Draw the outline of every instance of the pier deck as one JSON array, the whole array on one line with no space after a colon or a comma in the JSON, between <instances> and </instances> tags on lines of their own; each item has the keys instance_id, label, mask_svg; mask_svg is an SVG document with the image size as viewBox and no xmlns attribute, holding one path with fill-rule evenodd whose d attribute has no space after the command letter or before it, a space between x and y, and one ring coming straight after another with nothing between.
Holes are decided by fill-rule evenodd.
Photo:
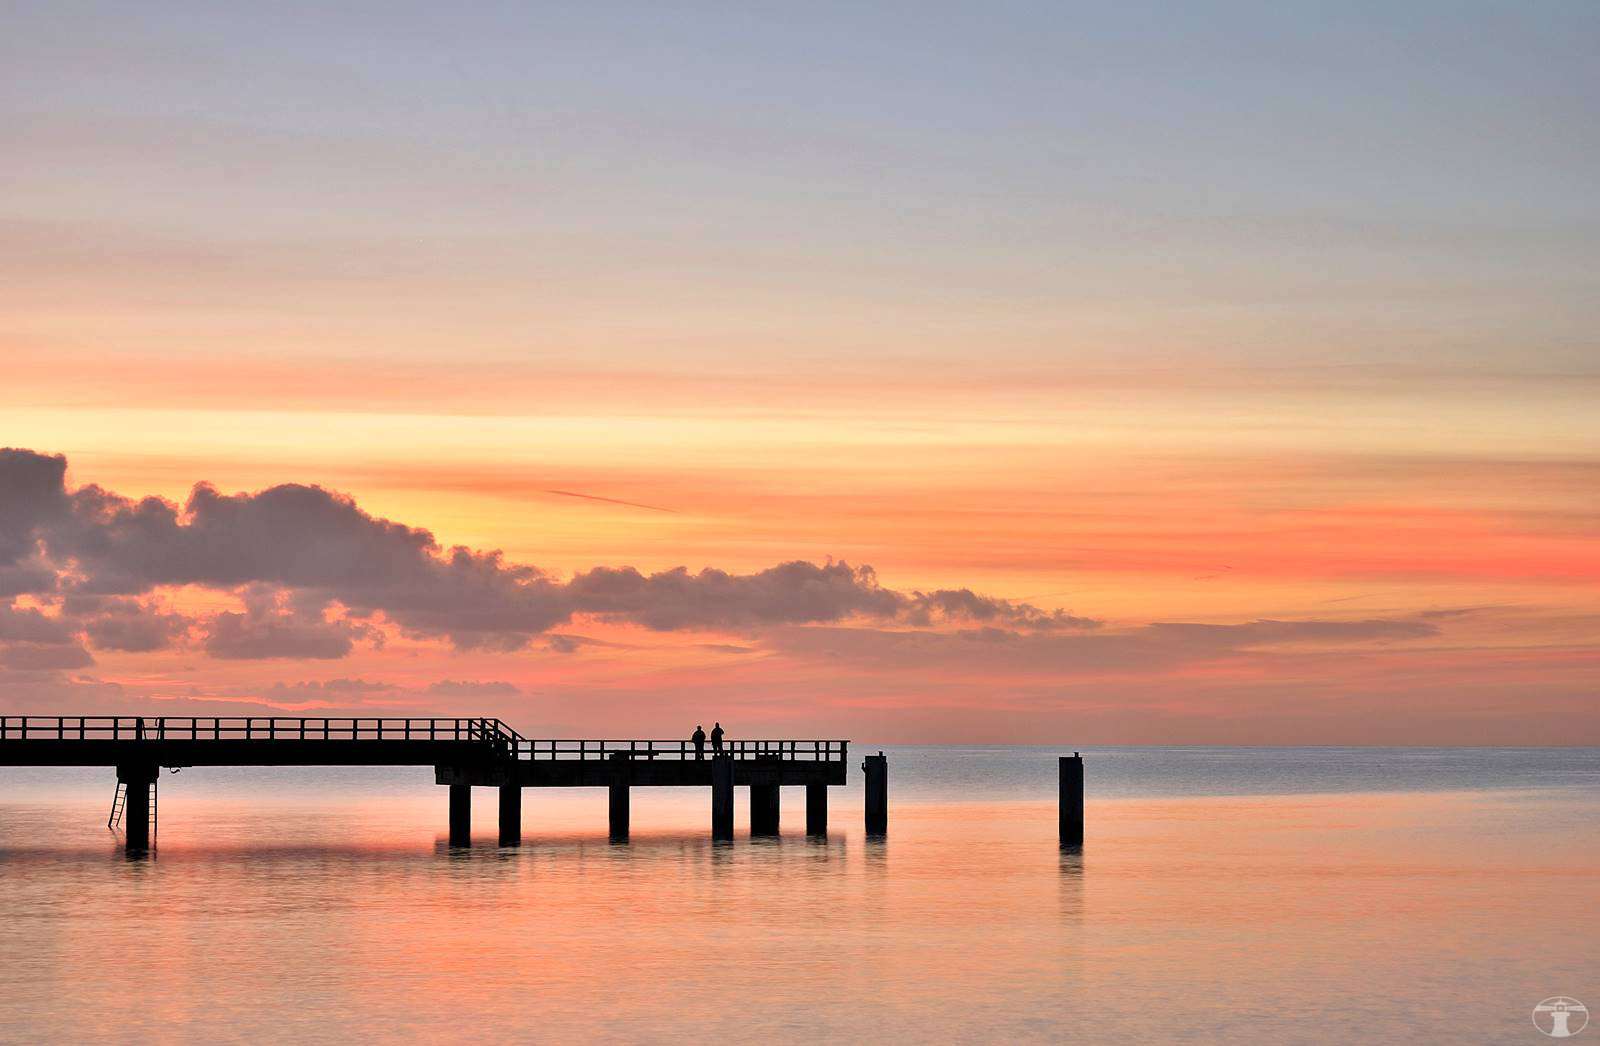
<instances>
[{"instance_id":1,"label":"pier deck","mask_svg":"<svg viewBox=\"0 0 1600 1046\"><path fill-rule=\"evenodd\" d=\"M736 740L698 747L688 740L527 739L495 718L363 718L24 716L0 718L0 766L112 766L127 789L128 848L136 851L149 845L143 792L153 784L161 767L230 766L434 766L436 783L450 787L450 835L452 844L465 844L470 834L470 787L485 786L500 788L502 844L520 841L521 788L606 787L611 791L611 831L614 838L627 838L628 792L631 787L698 786L713 790L713 836L732 836L732 788L749 787L752 834L777 834L780 786L806 786L808 833L826 833L826 789L847 781L847 740Z\"/></svg>"}]
</instances>

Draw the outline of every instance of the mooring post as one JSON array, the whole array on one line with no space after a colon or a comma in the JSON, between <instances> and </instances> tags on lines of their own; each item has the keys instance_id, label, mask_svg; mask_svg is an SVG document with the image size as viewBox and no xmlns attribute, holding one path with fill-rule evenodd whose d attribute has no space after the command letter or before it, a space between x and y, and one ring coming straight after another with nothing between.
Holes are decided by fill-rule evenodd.
<instances>
[{"instance_id":1,"label":"mooring post","mask_svg":"<svg viewBox=\"0 0 1600 1046\"><path fill-rule=\"evenodd\" d=\"M885 754L881 751L875 756L866 756L862 767L865 775L865 828L869 835L886 835L887 823L887 762Z\"/></svg>"},{"instance_id":2,"label":"mooring post","mask_svg":"<svg viewBox=\"0 0 1600 1046\"><path fill-rule=\"evenodd\" d=\"M142 854L150 849L151 833L150 788L159 775L159 767L140 765L119 765L116 769L118 780L124 785L125 795L123 815L125 832L125 851L129 854Z\"/></svg>"},{"instance_id":3,"label":"mooring post","mask_svg":"<svg viewBox=\"0 0 1600 1046\"><path fill-rule=\"evenodd\" d=\"M776 784L751 784L750 789L750 830L752 836L775 836L780 834L780 787Z\"/></svg>"},{"instance_id":4,"label":"mooring post","mask_svg":"<svg viewBox=\"0 0 1600 1046\"><path fill-rule=\"evenodd\" d=\"M456 783L448 786L449 796L449 845L453 847L468 847L471 843L471 785Z\"/></svg>"},{"instance_id":5,"label":"mooring post","mask_svg":"<svg viewBox=\"0 0 1600 1046\"><path fill-rule=\"evenodd\" d=\"M499 846L519 846L521 841L522 786L518 783L507 783L499 785Z\"/></svg>"},{"instance_id":6,"label":"mooring post","mask_svg":"<svg viewBox=\"0 0 1600 1046\"><path fill-rule=\"evenodd\" d=\"M1084 838L1084 769L1081 754L1076 752L1072 757L1059 756L1059 837L1061 846L1082 846Z\"/></svg>"},{"instance_id":7,"label":"mooring post","mask_svg":"<svg viewBox=\"0 0 1600 1046\"><path fill-rule=\"evenodd\" d=\"M627 752L610 753L609 815L610 837L612 841L627 841L629 834L629 786L631 761Z\"/></svg>"},{"instance_id":8,"label":"mooring post","mask_svg":"<svg viewBox=\"0 0 1600 1046\"><path fill-rule=\"evenodd\" d=\"M731 840L734 835L734 805L733 760L731 755L715 755L712 760L712 840Z\"/></svg>"},{"instance_id":9,"label":"mooring post","mask_svg":"<svg viewBox=\"0 0 1600 1046\"><path fill-rule=\"evenodd\" d=\"M809 836L826 836L828 815L828 786L823 783L811 783L806 785L806 831Z\"/></svg>"}]
</instances>

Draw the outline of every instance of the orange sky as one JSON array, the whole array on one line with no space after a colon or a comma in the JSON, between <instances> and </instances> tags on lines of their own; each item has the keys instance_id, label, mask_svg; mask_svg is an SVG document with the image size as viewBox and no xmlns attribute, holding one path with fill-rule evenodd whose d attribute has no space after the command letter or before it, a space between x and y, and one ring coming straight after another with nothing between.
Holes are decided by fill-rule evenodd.
<instances>
[{"instance_id":1,"label":"orange sky","mask_svg":"<svg viewBox=\"0 0 1600 1046\"><path fill-rule=\"evenodd\" d=\"M456 546L503 553L493 579L519 600L534 568L554 587L597 567L727 572L739 586L788 561L872 567L896 611L800 613L804 591L767 592L739 613L705 605L663 627L655 604L602 614L564 588L559 621L462 642L451 594L358 595L294 569L145 573L96 608L72 597L146 566L107 557L91 568L83 536L19 523L11 565L37 561L50 574L0 595L0 707L9 712L318 710L502 715L525 733L678 734L717 717L743 733L1047 742L1599 743L1600 388L1590 112L1570 85L1595 78L1566 12L1507 19L1523 59L1415 11L1327 26L1252 23L1251 62L1227 58L1237 32L1174 18L1133 49L1115 12L1067 24L1048 10L998 12L981 24L794 24L787 38L738 16L663 23L617 40L580 14L545 23L506 9L439 31L436 12L399 4L384 30L305 10L270 28L239 12L198 20L109 7L93 19L42 10L22 18L4 51L8 164L0 176L0 444L68 459L64 488L185 502L202 481L229 495L305 483L351 497L364 515L432 532L425 574ZM998 600L1006 621L918 613L917 594L942 589ZM162 639L129 640L110 617L148 614ZM1448 62L1415 63L1408 38L1451 49ZM1311 54L1334 72L1307 80L1285 56ZM1040 628L1018 604L1087 621ZM275 653L284 628L312 644ZM957 41L971 68L948 75Z\"/></svg>"}]
</instances>

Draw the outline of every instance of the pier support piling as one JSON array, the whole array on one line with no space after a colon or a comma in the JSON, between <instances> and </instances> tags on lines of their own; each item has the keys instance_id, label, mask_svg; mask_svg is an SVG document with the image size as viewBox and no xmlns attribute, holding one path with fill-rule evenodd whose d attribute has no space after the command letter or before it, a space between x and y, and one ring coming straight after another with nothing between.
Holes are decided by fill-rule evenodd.
<instances>
[{"instance_id":1,"label":"pier support piling","mask_svg":"<svg viewBox=\"0 0 1600 1046\"><path fill-rule=\"evenodd\" d=\"M518 846L521 842L522 787L518 783L500 784L499 791L499 846Z\"/></svg>"},{"instance_id":2,"label":"pier support piling","mask_svg":"<svg viewBox=\"0 0 1600 1046\"><path fill-rule=\"evenodd\" d=\"M466 784L450 784L449 789L449 846L454 847L468 847L471 842L471 786Z\"/></svg>"},{"instance_id":3,"label":"pier support piling","mask_svg":"<svg viewBox=\"0 0 1600 1046\"><path fill-rule=\"evenodd\" d=\"M610 838L615 842L628 840L630 809L629 805L630 759L627 753L615 752L610 755L609 814Z\"/></svg>"},{"instance_id":4,"label":"pier support piling","mask_svg":"<svg viewBox=\"0 0 1600 1046\"><path fill-rule=\"evenodd\" d=\"M117 779L125 786L125 804L123 812L123 820L125 832L125 851L130 854L139 854L149 851L151 840L151 819L150 796L151 786L159 776L159 767L140 765L117 765Z\"/></svg>"},{"instance_id":5,"label":"pier support piling","mask_svg":"<svg viewBox=\"0 0 1600 1046\"><path fill-rule=\"evenodd\" d=\"M828 798L827 785L823 783L806 784L806 831L809 836L827 836Z\"/></svg>"},{"instance_id":6,"label":"pier support piling","mask_svg":"<svg viewBox=\"0 0 1600 1046\"><path fill-rule=\"evenodd\" d=\"M712 840L731 840L734 835L734 807L733 758L728 755L716 755L712 761Z\"/></svg>"},{"instance_id":7,"label":"pier support piling","mask_svg":"<svg viewBox=\"0 0 1600 1046\"><path fill-rule=\"evenodd\" d=\"M865 829L868 835L885 835L887 827L887 759L881 750L876 756L866 756L862 767L865 775Z\"/></svg>"},{"instance_id":8,"label":"pier support piling","mask_svg":"<svg viewBox=\"0 0 1600 1046\"><path fill-rule=\"evenodd\" d=\"M780 790L778 784L751 784L750 789L750 830L752 836L775 836L780 834Z\"/></svg>"},{"instance_id":9,"label":"pier support piling","mask_svg":"<svg viewBox=\"0 0 1600 1046\"><path fill-rule=\"evenodd\" d=\"M1059 756L1059 829L1060 845L1064 847L1082 846L1084 838L1084 769L1081 754L1075 752L1072 757Z\"/></svg>"}]
</instances>

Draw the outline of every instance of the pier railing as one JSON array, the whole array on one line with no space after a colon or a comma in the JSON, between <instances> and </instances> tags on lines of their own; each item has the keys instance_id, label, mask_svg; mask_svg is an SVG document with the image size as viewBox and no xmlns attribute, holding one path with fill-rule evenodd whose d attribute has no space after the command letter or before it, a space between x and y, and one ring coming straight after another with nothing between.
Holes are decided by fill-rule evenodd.
<instances>
[{"instance_id":1,"label":"pier railing","mask_svg":"<svg viewBox=\"0 0 1600 1046\"><path fill-rule=\"evenodd\" d=\"M550 740L517 738L512 745L513 757L523 760L604 760L618 754L637 760L686 760L709 759L716 755L728 755L737 760L769 759L830 762L847 760L847 740L724 740L720 749L709 742L698 748L691 740L594 740L562 739Z\"/></svg>"},{"instance_id":2,"label":"pier railing","mask_svg":"<svg viewBox=\"0 0 1600 1046\"><path fill-rule=\"evenodd\" d=\"M71 717L10 716L0 718L0 740L124 741L147 740L190 741L270 741L275 740L318 741L459 741L486 742L509 746L520 737L495 718L353 718L85 716Z\"/></svg>"},{"instance_id":3,"label":"pier railing","mask_svg":"<svg viewBox=\"0 0 1600 1046\"><path fill-rule=\"evenodd\" d=\"M846 740L725 739L720 747L708 741L699 747L689 740L527 739L497 718L395 718L373 717L317 718L263 717L0 716L0 741L215 741L464 742L492 746L496 757L527 761L558 760L605 760L619 754L632 760L697 760L724 754L738 761L765 759L810 762L845 762L848 744Z\"/></svg>"}]
</instances>

